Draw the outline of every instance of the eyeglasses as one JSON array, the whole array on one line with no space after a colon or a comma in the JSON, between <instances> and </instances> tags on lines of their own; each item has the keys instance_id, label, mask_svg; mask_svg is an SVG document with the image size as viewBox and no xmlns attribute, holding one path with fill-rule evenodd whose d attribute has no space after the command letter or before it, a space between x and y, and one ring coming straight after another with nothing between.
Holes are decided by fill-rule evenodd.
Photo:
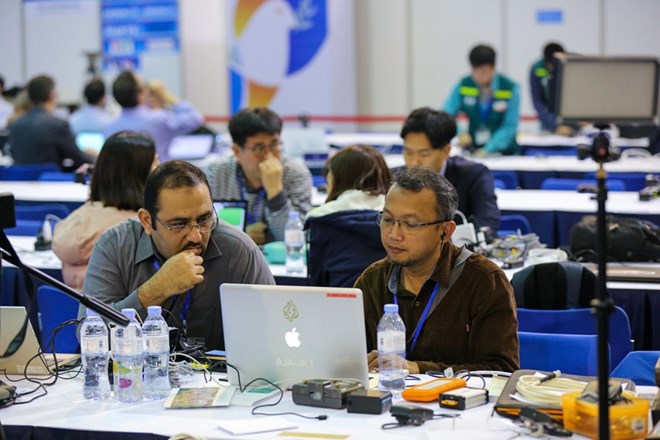
<instances>
[{"instance_id":1,"label":"eyeglasses","mask_svg":"<svg viewBox=\"0 0 660 440\"><path fill-rule=\"evenodd\" d=\"M241 148L248 150L257 155L262 155L266 153L267 149L271 152L276 152L280 149L283 144L282 140L274 140L268 147L264 144L260 143L250 147L244 146Z\"/></svg>"},{"instance_id":2,"label":"eyeglasses","mask_svg":"<svg viewBox=\"0 0 660 440\"><path fill-rule=\"evenodd\" d=\"M203 217L195 223L188 221L175 221L168 224L162 221L154 214L151 215L154 219L168 230L176 234L188 234L193 228L197 228L200 233L206 233L214 229L218 223L218 218L212 214Z\"/></svg>"},{"instance_id":3,"label":"eyeglasses","mask_svg":"<svg viewBox=\"0 0 660 440\"><path fill-rule=\"evenodd\" d=\"M411 222L406 220L398 219L385 215L381 211L377 216L377 222L381 228L388 230L393 228L395 224L398 224L400 230L405 233L412 233L417 231L423 227L442 223L448 221L443 219L430 222Z\"/></svg>"}]
</instances>

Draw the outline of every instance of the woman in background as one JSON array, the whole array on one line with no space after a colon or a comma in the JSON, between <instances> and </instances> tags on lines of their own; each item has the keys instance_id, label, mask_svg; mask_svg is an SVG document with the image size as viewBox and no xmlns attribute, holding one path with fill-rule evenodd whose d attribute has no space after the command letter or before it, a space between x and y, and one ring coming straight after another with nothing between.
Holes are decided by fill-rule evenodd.
<instances>
[{"instance_id":1,"label":"woman in background","mask_svg":"<svg viewBox=\"0 0 660 440\"><path fill-rule=\"evenodd\" d=\"M340 211L351 210L382 210L385 198L392 176L390 171L381 153L373 147L361 145L344 147L327 161L324 168L324 174L326 178L328 196L325 203L319 207L312 209L306 217L317 217Z\"/></svg>"},{"instance_id":2,"label":"woman in background","mask_svg":"<svg viewBox=\"0 0 660 440\"><path fill-rule=\"evenodd\" d=\"M90 198L84 205L77 209L55 227L52 249L63 262L62 270L64 282L75 289L81 290L92 249L95 242L101 234L111 227L129 218L136 217L137 210L143 206L143 194L145 182L148 175L158 164L154 142L150 137L132 132L124 131L110 136L105 142L96 161L90 185Z\"/></svg>"}]
</instances>

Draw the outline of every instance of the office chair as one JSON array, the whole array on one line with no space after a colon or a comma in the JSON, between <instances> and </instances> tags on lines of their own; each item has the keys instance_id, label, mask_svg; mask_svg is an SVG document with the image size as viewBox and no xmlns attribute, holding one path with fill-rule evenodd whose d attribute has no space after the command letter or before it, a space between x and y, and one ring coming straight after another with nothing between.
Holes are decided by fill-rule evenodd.
<instances>
[{"instance_id":1,"label":"office chair","mask_svg":"<svg viewBox=\"0 0 660 440\"><path fill-rule=\"evenodd\" d=\"M518 235L518 232L523 235L532 232L532 228L527 218L522 215L514 214L512 215L502 215L500 218L500 226L497 234L499 236Z\"/></svg>"},{"instance_id":2,"label":"office chair","mask_svg":"<svg viewBox=\"0 0 660 440\"><path fill-rule=\"evenodd\" d=\"M561 334L597 335L597 321L590 308L558 310L545 310L517 308L519 331L540 333ZM616 306L614 311L609 318L609 337L608 341L611 357L611 370L623 360L632 348L630 323L627 315L624 310Z\"/></svg>"},{"instance_id":3,"label":"office chair","mask_svg":"<svg viewBox=\"0 0 660 440\"><path fill-rule=\"evenodd\" d=\"M79 303L61 291L49 286L43 285L38 288L37 293L38 314L41 333L41 338L40 345L43 351L52 351L52 346L47 346L53 336L55 329L63 322L73 319L77 319ZM65 327L60 330L55 338L55 351L58 353L75 353L79 352L79 345L76 335L76 325L71 324Z\"/></svg>"},{"instance_id":4,"label":"office chair","mask_svg":"<svg viewBox=\"0 0 660 440\"><path fill-rule=\"evenodd\" d=\"M494 179L494 184L495 188L500 189L507 189L505 182L499 179Z\"/></svg>"},{"instance_id":5,"label":"office chair","mask_svg":"<svg viewBox=\"0 0 660 440\"><path fill-rule=\"evenodd\" d=\"M33 220L26 220L17 219L15 228L9 228L5 229L6 236L27 236L36 237L43 225L43 221Z\"/></svg>"},{"instance_id":6,"label":"office chair","mask_svg":"<svg viewBox=\"0 0 660 440\"><path fill-rule=\"evenodd\" d=\"M596 375L598 370L597 353L597 335L553 334L525 332L519 331L520 368L547 371L559 370L563 373L570 374L592 376Z\"/></svg>"},{"instance_id":7,"label":"office chair","mask_svg":"<svg viewBox=\"0 0 660 440\"><path fill-rule=\"evenodd\" d=\"M519 187L519 180L517 172L513 171L497 170L491 170L494 179L501 181L505 185L504 189L515 189Z\"/></svg>"},{"instance_id":8,"label":"office chair","mask_svg":"<svg viewBox=\"0 0 660 440\"><path fill-rule=\"evenodd\" d=\"M38 177L37 181L54 181L75 182L75 173L71 173L58 171L45 171Z\"/></svg>"},{"instance_id":9,"label":"office chair","mask_svg":"<svg viewBox=\"0 0 660 440\"><path fill-rule=\"evenodd\" d=\"M36 181L43 172L50 171L60 171L60 167L55 164L51 163L43 163L45 164L22 165L14 165L4 168L0 168L0 180L11 181Z\"/></svg>"},{"instance_id":10,"label":"office chair","mask_svg":"<svg viewBox=\"0 0 660 440\"><path fill-rule=\"evenodd\" d=\"M523 155L526 156L544 157L553 156L576 156L576 150L564 149L542 148L528 148L524 150Z\"/></svg>"},{"instance_id":11,"label":"office chair","mask_svg":"<svg viewBox=\"0 0 660 440\"><path fill-rule=\"evenodd\" d=\"M655 379L655 366L660 356L660 351L630 351L625 357L611 372L612 377L631 379L637 385L649 385L653 386L657 385Z\"/></svg>"},{"instance_id":12,"label":"office chair","mask_svg":"<svg viewBox=\"0 0 660 440\"><path fill-rule=\"evenodd\" d=\"M43 222L47 215L53 215L60 219L64 219L70 214L70 210L66 205L54 203L47 203L49 204L27 205L16 205L16 220L34 220Z\"/></svg>"},{"instance_id":13,"label":"office chair","mask_svg":"<svg viewBox=\"0 0 660 440\"><path fill-rule=\"evenodd\" d=\"M627 191L638 191L647 186L645 179L646 173L608 173L608 187L610 186L609 183L610 179L619 180L623 181ZM596 179L595 172L585 173L585 179L594 180Z\"/></svg>"},{"instance_id":14,"label":"office chair","mask_svg":"<svg viewBox=\"0 0 660 440\"><path fill-rule=\"evenodd\" d=\"M515 273L511 281L514 291L517 307L532 309L558 310L570 308L589 308L591 300L596 297L597 276L582 265L578 263L567 261L544 263L529 266Z\"/></svg>"},{"instance_id":15,"label":"office chair","mask_svg":"<svg viewBox=\"0 0 660 440\"><path fill-rule=\"evenodd\" d=\"M581 187L590 187L597 188L597 180L552 178L545 178L541 184L541 190L553 190L576 191ZM626 186L623 180L615 179L611 179L607 178L606 185L609 191L626 191Z\"/></svg>"},{"instance_id":16,"label":"office chair","mask_svg":"<svg viewBox=\"0 0 660 440\"><path fill-rule=\"evenodd\" d=\"M378 212L371 210L349 210L334 213L319 217L311 217L307 219L305 226L309 246L307 257L309 284L315 286L344 287L352 287L359 276L370 264L385 257L386 253L382 245L380 237L380 229L376 220Z\"/></svg>"}]
</instances>

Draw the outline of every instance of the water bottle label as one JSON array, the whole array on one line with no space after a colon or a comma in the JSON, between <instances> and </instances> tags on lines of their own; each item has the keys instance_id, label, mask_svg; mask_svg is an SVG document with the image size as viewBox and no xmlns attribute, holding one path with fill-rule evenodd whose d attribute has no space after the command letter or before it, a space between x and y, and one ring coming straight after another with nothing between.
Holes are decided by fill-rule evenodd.
<instances>
[{"instance_id":1,"label":"water bottle label","mask_svg":"<svg viewBox=\"0 0 660 440\"><path fill-rule=\"evenodd\" d=\"M405 352L405 333L400 331L382 331L378 333L378 351L384 353L400 353Z\"/></svg>"}]
</instances>

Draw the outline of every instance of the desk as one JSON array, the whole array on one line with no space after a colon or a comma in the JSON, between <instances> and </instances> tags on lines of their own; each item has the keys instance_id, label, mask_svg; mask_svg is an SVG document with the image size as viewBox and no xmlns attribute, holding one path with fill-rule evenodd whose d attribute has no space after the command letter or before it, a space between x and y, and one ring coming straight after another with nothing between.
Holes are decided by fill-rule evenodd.
<instances>
[{"instance_id":1,"label":"desk","mask_svg":"<svg viewBox=\"0 0 660 440\"><path fill-rule=\"evenodd\" d=\"M473 439L509 439L516 436L514 422L496 415L492 415L493 403L460 412L460 417L454 420L444 419L430 420L420 427L408 426L392 430L381 430L382 424L396 422L389 413L378 415L350 414L345 410L338 410L294 405L290 391L285 392L282 402L275 407L262 409L266 412L297 412L308 416L327 415L326 421L308 420L289 415L283 417L299 427L285 431L292 434L287 435L279 431L235 437L218 428L218 422L222 420L251 419L257 417L250 414L251 408L233 407L210 409L162 409L162 402L143 402L132 404L125 404L112 400L94 402L82 400L82 379L66 381L61 380L51 388L46 396L26 405L11 406L2 410L2 422L8 438L25 438L40 439L63 438L67 433L71 438L82 439L119 438L123 439L166 438L183 432L209 439L248 439L327 438L358 440L423 438L428 439ZM440 409L436 404L421 404L437 413L457 414L451 410ZM470 379L470 386L480 386L480 379ZM273 397L265 403L277 401ZM408 381L409 385L420 382ZM519 438L534 438L523 435ZM425 382L429 376L422 376ZM573 435L577 439L584 437Z\"/></svg>"},{"instance_id":2,"label":"desk","mask_svg":"<svg viewBox=\"0 0 660 440\"><path fill-rule=\"evenodd\" d=\"M67 205L70 210L75 210L89 199L89 186L73 182L51 182L29 181L0 181L0 193L5 192L13 193L17 204L61 203Z\"/></svg>"}]
</instances>

